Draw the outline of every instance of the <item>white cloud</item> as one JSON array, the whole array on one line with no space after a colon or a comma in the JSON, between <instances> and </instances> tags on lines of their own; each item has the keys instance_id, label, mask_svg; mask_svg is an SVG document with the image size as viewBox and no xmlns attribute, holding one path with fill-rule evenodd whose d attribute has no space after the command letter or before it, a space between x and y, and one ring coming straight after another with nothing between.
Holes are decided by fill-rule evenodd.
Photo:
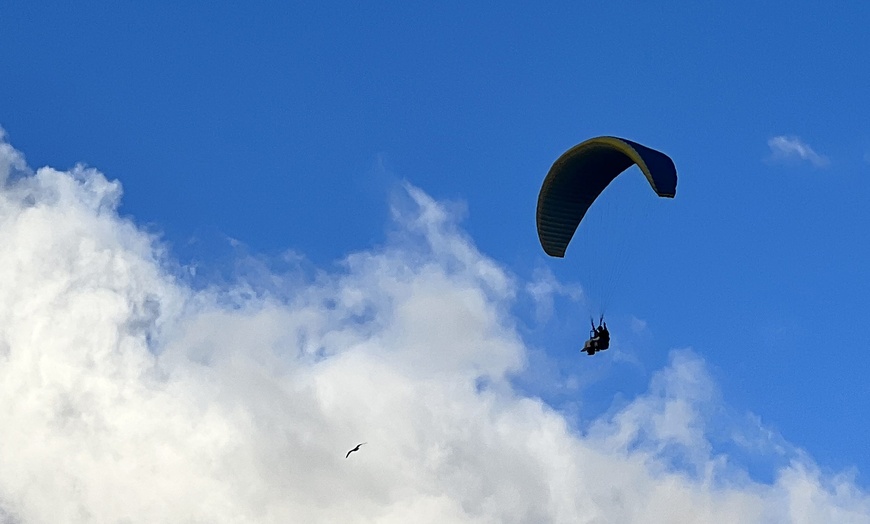
<instances>
[{"instance_id":1,"label":"white cloud","mask_svg":"<svg viewBox=\"0 0 870 524\"><path fill-rule=\"evenodd\" d=\"M579 301L583 295L582 288L576 284L565 284L559 281L549 268L535 268L532 280L525 285L526 292L533 300L537 323L545 323L552 315L555 296L563 296L573 301Z\"/></svg>"},{"instance_id":2,"label":"white cloud","mask_svg":"<svg viewBox=\"0 0 870 524\"><path fill-rule=\"evenodd\" d=\"M638 334L646 332L648 324L645 320L632 316L630 320L630 326L633 332Z\"/></svg>"},{"instance_id":3,"label":"white cloud","mask_svg":"<svg viewBox=\"0 0 870 524\"><path fill-rule=\"evenodd\" d=\"M518 284L494 261L482 255L459 229L452 214L417 188L407 186L408 202L394 207L396 233L387 246L348 256L339 272L319 271L312 279L289 278L291 287L271 291L257 282L193 290L165 270L169 265L156 240L116 214L121 187L94 170L58 171L43 167L32 176L13 180L0 198L0 414L0 523L86 522L477 522L870 522L870 499L849 477L824 475L809 458L791 451L772 484L759 484L709 444L710 421L721 402L702 360L690 351L674 352L669 365L656 374L647 393L578 434L554 409L513 389L508 377L525 364L526 351L509 312ZM344 453L362 440L369 443L346 460Z\"/></svg>"},{"instance_id":4,"label":"white cloud","mask_svg":"<svg viewBox=\"0 0 870 524\"><path fill-rule=\"evenodd\" d=\"M827 167L830 163L828 158L814 151L811 147L796 136L787 136L781 135L773 137L768 140L768 145L771 152L770 160L776 162L806 161L818 168Z\"/></svg>"},{"instance_id":5,"label":"white cloud","mask_svg":"<svg viewBox=\"0 0 870 524\"><path fill-rule=\"evenodd\" d=\"M0 188L4 185L11 175L17 172L25 172L27 168L24 155L17 151L6 140L6 134L4 129L0 126Z\"/></svg>"}]
</instances>

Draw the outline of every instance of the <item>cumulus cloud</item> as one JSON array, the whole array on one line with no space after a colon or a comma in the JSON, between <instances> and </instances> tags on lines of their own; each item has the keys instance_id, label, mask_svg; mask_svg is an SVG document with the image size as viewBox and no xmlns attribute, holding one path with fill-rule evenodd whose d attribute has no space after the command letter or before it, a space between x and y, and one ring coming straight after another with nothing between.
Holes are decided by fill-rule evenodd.
<instances>
[{"instance_id":1,"label":"cumulus cloud","mask_svg":"<svg viewBox=\"0 0 870 524\"><path fill-rule=\"evenodd\" d=\"M795 161L808 162L815 167L820 168L827 167L830 163L827 157L821 155L815 151L798 137L781 135L769 138L768 143L771 153L769 160L773 162L793 162Z\"/></svg>"},{"instance_id":2,"label":"cumulus cloud","mask_svg":"<svg viewBox=\"0 0 870 524\"><path fill-rule=\"evenodd\" d=\"M194 288L186 284L156 239L116 213L122 188L95 170L43 168L28 176L8 180L0 199L0 415L0 523L174 522L585 523L630 522L870 522L870 498L848 477L823 474L810 458L787 449L776 451L787 460L770 483L759 483L711 444L710 434L721 400L702 360L690 350L674 351L667 366L654 375L648 391L616 411L577 429L552 407L511 387L511 376L525 366L527 351L510 310L521 282L477 250L448 209L411 185L393 211L395 231L387 245L349 255L337 270L320 269L307 276L281 275ZM21 155L9 147L0 150L0 167L16 164ZM369 443L346 460L345 452L362 440ZM743 435L746 447L757 439Z\"/></svg>"},{"instance_id":3,"label":"cumulus cloud","mask_svg":"<svg viewBox=\"0 0 870 524\"><path fill-rule=\"evenodd\" d=\"M0 186L4 185L9 178L14 174L18 173L27 172L27 166L23 154L13 148L13 146L6 141L6 131L0 126Z\"/></svg>"},{"instance_id":4,"label":"cumulus cloud","mask_svg":"<svg viewBox=\"0 0 870 524\"><path fill-rule=\"evenodd\" d=\"M567 284L560 282L548 268L536 268L531 281L525 285L525 291L532 299L534 304L536 320L540 323L544 323L552 316L555 297L560 296L566 297L573 301L579 301L583 295L582 288L576 284Z\"/></svg>"}]
</instances>

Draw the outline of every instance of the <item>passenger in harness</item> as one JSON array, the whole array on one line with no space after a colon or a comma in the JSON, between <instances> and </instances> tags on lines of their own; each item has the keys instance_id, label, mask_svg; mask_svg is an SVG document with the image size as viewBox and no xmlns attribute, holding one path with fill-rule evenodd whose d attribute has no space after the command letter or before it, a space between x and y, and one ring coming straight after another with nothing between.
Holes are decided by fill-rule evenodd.
<instances>
[{"instance_id":1,"label":"passenger in harness","mask_svg":"<svg viewBox=\"0 0 870 524\"><path fill-rule=\"evenodd\" d=\"M600 318L598 327L596 327L593 320L591 320L592 328L590 332L590 338L585 343L582 351L586 352L590 356L595 354L595 352L609 349L610 335L602 315Z\"/></svg>"}]
</instances>

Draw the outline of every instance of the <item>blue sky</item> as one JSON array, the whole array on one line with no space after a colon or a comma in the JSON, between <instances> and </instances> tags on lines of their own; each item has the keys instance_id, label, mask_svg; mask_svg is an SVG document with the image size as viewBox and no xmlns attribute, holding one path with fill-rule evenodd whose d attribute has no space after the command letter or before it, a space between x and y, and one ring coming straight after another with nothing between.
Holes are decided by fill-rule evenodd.
<instances>
[{"instance_id":1,"label":"blue sky","mask_svg":"<svg viewBox=\"0 0 870 524\"><path fill-rule=\"evenodd\" d=\"M390 210L409 185L457 215L456 231L516 283L507 322L526 345L528 365L512 374L514 388L569 414L582 432L644 395L656 375L674 365L672 350L691 348L721 399L711 425L744 426L754 419L831 472L856 470L855 484L866 492L870 471L868 405L870 254L862 231L870 216L864 201L870 190L870 68L870 7L861 2L679 3L500 5L499 9L446 1L437 6L210 2L86 3L59 5L12 1L2 6L0 125L32 170L46 165L64 171L81 162L120 182L124 191L118 213L143 230L158 234L171 260L219 273L244 254L273 268L288 251L304 258L311 272L335 273L349 254L392 249L396 224ZM613 242L627 247L626 264L608 305L615 350L589 358L576 351L587 331L586 307L570 290L593 288L576 249L561 261L545 257L533 228L537 191L552 162L571 145L604 134L627 137L671 155L680 175L676 200L656 201L638 172L627 173L605 196L620 200L628 228L613 230ZM527 286L551 278L556 293L550 317L541 317ZM780 458L738 457L757 479L772 483ZM736 453L732 442L711 438L713 449Z\"/></svg>"}]
</instances>

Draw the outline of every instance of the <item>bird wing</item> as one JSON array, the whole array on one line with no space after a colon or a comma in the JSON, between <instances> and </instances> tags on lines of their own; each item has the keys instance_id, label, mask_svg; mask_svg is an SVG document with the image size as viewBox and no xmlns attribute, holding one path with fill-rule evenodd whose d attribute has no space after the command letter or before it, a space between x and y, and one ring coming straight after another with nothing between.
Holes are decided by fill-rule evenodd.
<instances>
[{"instance_id":1,"label":"bird wing","mask_svg":"<svg viewBox=\"0 0 870 524\"><path fill-rule=\"evenodd\" d=\"M347 452L346 457L347 459L351 453L360 449L360 446L366 444L366 442L362 442L364 443L357 444L354 448Z\"/></svg>"}]
</instances>

